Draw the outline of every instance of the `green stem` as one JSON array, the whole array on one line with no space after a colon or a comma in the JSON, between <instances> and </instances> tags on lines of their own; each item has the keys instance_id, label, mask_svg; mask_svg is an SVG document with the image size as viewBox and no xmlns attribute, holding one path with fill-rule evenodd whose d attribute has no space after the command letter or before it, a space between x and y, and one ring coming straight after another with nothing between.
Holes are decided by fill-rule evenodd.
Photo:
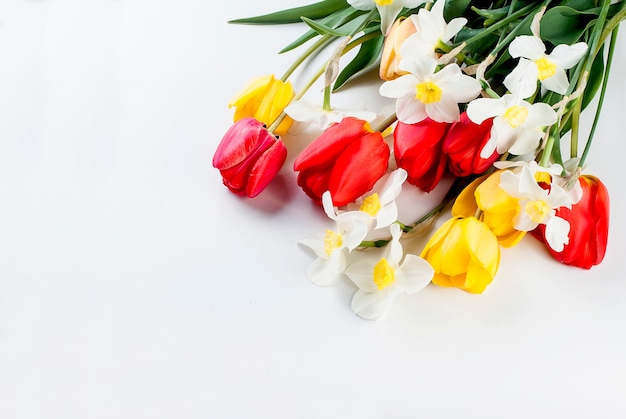
<instances>
[{"instance_id":1,"label":"green stem","mask_svg":"<svg viewBox=\"0 0 626 419\"><path fill-rule=\"evenodd\" d=\"M615 26L612 32L606 66L603 78L599 100L594 119L589 136L579 163L578 166L582 168L589 152L592 143L604 100L608 83L608 80L616 44L619 26Z\"/></svg>"},{"instance_id":2,"label":"green stem","mask_svg":"<svg viewBox=\"0 0 626 419\"><path fill-rule=\"evenodd\" d=\"M381 133L397 121L397 114L393 113L380 123L374 130L374 131L378 132L382 132Z\"/></svg>"},{"instance_id":3,"label":"green stem","mask_svg":"<svg viewBox=\"0 0 626 419\"><path fill-rule=\"evenodd\" d=\"M323 48L333 40L333 36L328 34L323 36L306 50L285 72L280 79L281 81L286 82L293 72L308 58L317 51Z\"/></svg>"},{"instance_id":4,"label":"green stem","mask_svg":"<svg viewBox=\"0 0 626 419\"><path fill-rule=\"evenodd\" d=\"M327 61L311 78L301 90L296 94L292 100L292 102L301 99L304 95L321 76L325 73L328 63ZM372 32L368 33L348 43L342 52L343 55L363 43L380 35L374 31ZM268 129L271 133L277 128L287 115L284 110L270 126Z\"/></svg>"}]
</instances>

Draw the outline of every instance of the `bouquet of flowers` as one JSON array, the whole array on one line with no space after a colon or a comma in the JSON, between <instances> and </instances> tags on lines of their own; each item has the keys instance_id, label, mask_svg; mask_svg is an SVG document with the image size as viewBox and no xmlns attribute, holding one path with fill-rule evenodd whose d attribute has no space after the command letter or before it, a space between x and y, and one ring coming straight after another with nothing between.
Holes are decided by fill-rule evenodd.
<instances>
[{"instance_id":1,"label":"bouquet of flowers","mask_svg":"<svg viewBox=\"0 0 626 419\"><path fill-rule=\"evenodd\" d=\"M308 274L312 282L323 287L344 276L359 287L350 302L355 313L366 319L384 318L394 298L402 292L415 293L429 284L459 288L470 293L482 293L497 274L501 249L515 246L528 233L543 243L554 258L563 263L587 269L602 262L607 245L609 210L608 190L598 178L583 173L607 86L619 25L626 16L626 0L543 0L435 0L325 0L312 4L232 22L246 24L280 24L301 22L309 28L280 52L305 49L280 79L270 74L253 79L228 105L235 108L233 125L225 134L215 152L212 165L221 172L224 185L234 193L253 198L264 190L287 160L288 149L284 141L294 120L320 132L295 158L293 166L298 184L329 218L329 229L303 238L300 243L315 252ZM380 80L376 95L395 100L390 115L379 115L363 109L339 110L331 105L332 96L368 71L377 71ZM289 79L301 64L326 51L328 60L297 93ZM441 200L429 212L407 218L405 209L434 191L443 191ZM581 141L579 130L580 113L593 103L597 107L589 136ZM311 105L305 94L319 79L323 84L322 104ZM415 232L431 234L418 249L407 245ZM426 228L436 215L449 215L433 233ZM347 64L341 58L354 49Z\"/></svg>"}]
</instances>

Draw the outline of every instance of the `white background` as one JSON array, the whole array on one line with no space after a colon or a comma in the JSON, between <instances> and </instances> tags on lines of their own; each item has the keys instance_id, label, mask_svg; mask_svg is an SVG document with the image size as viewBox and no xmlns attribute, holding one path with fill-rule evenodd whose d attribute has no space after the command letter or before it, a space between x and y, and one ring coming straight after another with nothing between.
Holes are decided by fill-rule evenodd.
<instances>
[{"instance_id":1,"label":"white background","mask_svg":"<svg viewBox=\"0 0 626 419\"><path fill-rule=\"evenodd\" d=\"M503 250L499 275L483 295L430 286L416 295L399 298L385 322L368 322L352 314L348 303L355 288L346 282L330 288L317 288L305 276L312 256L295 243L303 236L327 227L329 222L296 186L290 159L278 179L259 197L250 201L230 194L211 165L211 156L232 118L226 102L253 76L284 71L297 54L277 55L277 51L305 30L303 26L259 27L227 25L226 20L276 10L304 2L248 0L216 3L203 0L4 0L0 2L0 419L143 418L562 418L621 417L626 414L626 284L623 261L626 248L626 202L623 191L626 39L622 34L606 103L587 171L603 179L612 194L611 232L605 262L589 271L559 265L529 236L516 248ZM338 102L368 103L370 109L381 112L383 105L354 90L338 96ZM294 136L289 148L303 147ZM304 80L296 74L294 81L300 87Z\"/></svg>"}]
</instances>

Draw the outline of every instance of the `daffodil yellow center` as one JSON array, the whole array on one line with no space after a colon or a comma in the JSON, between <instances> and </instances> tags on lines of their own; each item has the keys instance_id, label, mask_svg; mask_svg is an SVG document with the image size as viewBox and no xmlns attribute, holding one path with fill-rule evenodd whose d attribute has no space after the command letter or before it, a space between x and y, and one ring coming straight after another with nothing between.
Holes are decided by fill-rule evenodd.
<instances>
[{"instance_id":1,"label":"daffodil yellow center","mask_svg":"<svg viewBox=\"0 0 626 419\"><path fill-rule=\"evenodd\" d=\"M341 247L342 243L342 236L334 231L330 230L326 230L326 233L324 239L324 248L326 255L330 256L335 249Z\"/></svg>"},{"instance_id":2,"label":"daffodil yellow center","mask_svg":"<svg viewBox=\"0 0 626 419\"><path fill-rule=\"evenodd\" d=\"M429 104L437 102L441 99L442 92L441 88L434 83L429 81L417 84L416 89L416 99L420 101L425 104Z\"/></svg>"},{"instance_id":3,"label":"daffodil yellow center","mask_svg":"<svg viewBox=\"0 0 626 419\"><path fill-rule=\"evenodd\" d=\"M528 115L528 110L524 107L517 105L509 107L506 111L503 116L504 118L512 128L516 128L522 124L523 124L525 120Z\"/></svg>"},{"instance_id":4,"label":"daffodil yellow center","mask_svg":"<svg viewBox=\"0 0 626 419\"><path fill-rule=\"evenodd\" d=\"M532 221L536 223L542 223L551 210L551 207L544 201L539 200L535 201L532 201L526 204L525 209L526 212L529 216Z\"/></svg>"},{"instance_id":5,"label":"daffodil yellow center","mask_svg":"<svg viewBox=\"0 0 626 419\"><path fill-rule=\"evenodd\" d=\"M543 57L534 61L538 69L538 76L539 80L543 80L550 77L555 76L557 68L556 64L547 58Z\"/></svg>"},{"instance_id":6,"label":"daffodil yellow center","mask_svg":"<svg viewBox=\"0 0 626 419\"><path fill-rule=\"evenodd\" d=\"M552 184L551 183L551 176L549 173L545 172L536 172L534 176L535 180L539 183L544 183L548 185Z\"/></svg>"},{"instance_id":7,"label":"daffodil yellow center","mask_svg":"<svg viewBox=\"0 0 626 419\"><path fill-rule=\"evenodd\" d=\"M381 6L385 6L393 4L393 1L395 0L375 0L376 5Z\"/></svg>"},{"instance_id":8,"label":"daffodil yellow center","mask_svg":"<svg viewBox=\"0 0 626 419\"><path fill-rule=\"evenodd\" d=\"M373 280L379 290L382 290L394 282L395 278L395 271L389 264L385 258L381 258L379 262L374 266L373 271Z\"/></svg>"},{"instance_id":9,"label":"daffodil yellow center","mask_svg":"<svg viewBox=\"0 0 626 419\"><path fill-rule=\"evenodd\" d=\"M381 208L381 204L377 192L364 199L359 209L363 212L367 213L371 216L375 216Z\"/></svg>"}]
</instances>

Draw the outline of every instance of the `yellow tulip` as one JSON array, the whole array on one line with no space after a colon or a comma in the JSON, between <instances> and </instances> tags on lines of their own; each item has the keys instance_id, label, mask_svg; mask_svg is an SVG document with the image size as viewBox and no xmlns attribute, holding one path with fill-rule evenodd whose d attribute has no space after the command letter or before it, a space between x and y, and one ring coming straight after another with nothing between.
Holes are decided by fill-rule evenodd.
<instances>
[{"instance_id":1,"label":"yellow tulip","mask_svg":"<svg viewBox=\"0 0 626 419\"><path fill-rule=\"evenodd\" d=\"M228 105L229 108L235 107L234 122L247 117L252 117L266 125L269 126L275 121L295 96L294 90L290 82L284 82L276 78L272 75L258 76L252 80L238 93L231 100ZM286 117L273 132L278 135L284 135L292 124L293 120L288 117Z\"/></svg>"},{"instance_id":2,"label":"yellow tulip","mask_svg":"<svg viewBox=\"0 0 626 419\"><path fill-rule=\"evenodd\" d=\"M509 195L499 186L502 170L498 170L490 175L483 176L475 180L459 194L452 208L452 216L468 217L474 216L480 208L481 213L479 219L485 223L496 236L500 245L504 247L511 247L517 245L527 232L514 229L514 220L519 210L518 199Z\"/></svg>"},{"instance_id":3,"label":"yellow tulip","mask_svg":"<svg viewBox=\"0 0 626 419\"><path fill-rule=\"evenodd\" d=\"M495 277L500 262L500 251L496 237L486 224L473 217L454 217L446 222L432 235L420 256L430 263L435 272L432 281L436 285L447 287L456 287L471 293L482 293Z\"/></svg>"}]
</instances>

